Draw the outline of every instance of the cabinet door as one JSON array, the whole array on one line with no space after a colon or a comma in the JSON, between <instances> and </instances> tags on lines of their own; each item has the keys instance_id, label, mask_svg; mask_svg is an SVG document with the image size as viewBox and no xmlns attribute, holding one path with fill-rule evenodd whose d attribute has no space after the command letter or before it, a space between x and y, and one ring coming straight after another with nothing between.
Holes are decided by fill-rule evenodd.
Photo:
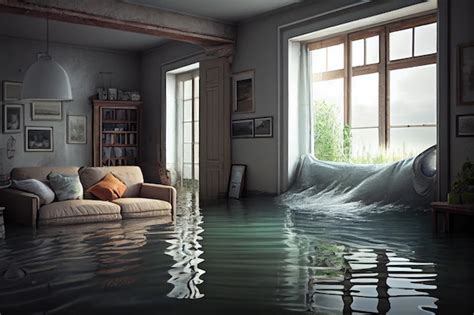
<instances>
[{"instance_id":1,"label":"cabinet door","mask_svg":"<svg viewBox=\"0 0 474 315\"><path fill-rule=\"evenodd\" d=\"M200 200L205 202L207 200L213 200L226 195L231 161L230 117L230 84L229 65L227 57L214 59L200 62L200 104L199 115L200 119L199 136L200 149L199 154L200 167L199 174Z\"/></svg>"}]
</instances>

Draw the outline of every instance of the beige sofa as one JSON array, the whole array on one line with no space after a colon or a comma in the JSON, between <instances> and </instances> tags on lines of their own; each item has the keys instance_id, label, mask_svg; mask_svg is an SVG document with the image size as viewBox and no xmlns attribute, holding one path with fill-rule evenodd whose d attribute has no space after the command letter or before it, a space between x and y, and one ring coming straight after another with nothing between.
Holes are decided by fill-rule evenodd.
<instances>
[{"instance_id":1,"label":"beige sofa","mask_svg":"<svg viewBox=\"0 0 474 315\"><path fill-rule=\"evenodd\" d=\"M47 181L48 175L52 172L67 174L79 174L84 190L84 199L78 200L56 201L47 205L40 205L40 200L36 195L14 189L6 189L0 190L0 203L7 208L3 215L7 223L15 223L27 225L56 225L99 222L118 220L128 218L163 217L169 217L170 221L174 221L176 216L176 190L170 186L144 183L143 175L140 168L136 166L118 166L114 167L33 167L17 168L13 169L11 176L13 180L20 180L33 178L42 181ZM108 173L112 173L128 186L123 197L112 202L97 200L86 190L99 181Z\"/></svg>"}]
</instances>

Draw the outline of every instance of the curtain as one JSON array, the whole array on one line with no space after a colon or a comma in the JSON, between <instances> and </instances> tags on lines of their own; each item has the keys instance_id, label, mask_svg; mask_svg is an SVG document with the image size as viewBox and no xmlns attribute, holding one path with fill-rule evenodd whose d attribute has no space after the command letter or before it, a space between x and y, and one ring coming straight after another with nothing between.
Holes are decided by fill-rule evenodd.
<instances>
[{"instance_id":1,"label":"curtain","mask_svg":"<svg viewBox=\"0 0 474 315\"><path fill-rule=\"evenodd\" d=\"M310 54L307 45L301 43L300 50L299 73L298 96L299 100L299 122L300 152L301 154L314 153L313 134L313 120L312 103L311 62Z\"/></svg>"}]
</instances>

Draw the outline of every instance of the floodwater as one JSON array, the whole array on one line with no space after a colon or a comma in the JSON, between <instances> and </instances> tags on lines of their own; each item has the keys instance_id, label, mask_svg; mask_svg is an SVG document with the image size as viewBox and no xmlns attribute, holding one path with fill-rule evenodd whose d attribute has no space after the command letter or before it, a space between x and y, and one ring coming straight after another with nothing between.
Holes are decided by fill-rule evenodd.
<instances>
[{"instance_id":1,"label":"floodwater","mask_svg":"<svg viewBox=\"0 0 474 315\"><path fill-rule=\"evenodd\" d=\"M5 240L0 240L0 314L106 314L362 314L474 314L474 263L474 236L468 233L433 234L431 228L431 213L424 211L394 210L332 216L330 212L291 209L274 198L264 197L235 200L199 209L194 194L182 194L176 226L153 220L124 220L120 222L38 229L7 227Z\"/></svg>"}]
</instances>

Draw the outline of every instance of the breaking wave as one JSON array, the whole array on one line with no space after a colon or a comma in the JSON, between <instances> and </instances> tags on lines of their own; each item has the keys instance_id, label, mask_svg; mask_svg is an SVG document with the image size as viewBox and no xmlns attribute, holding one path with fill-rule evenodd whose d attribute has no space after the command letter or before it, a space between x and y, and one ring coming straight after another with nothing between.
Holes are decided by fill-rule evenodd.
<instances>
[{"instance_id":1,"label":"breaking wave","mask_svg":"<svg viewBox=\"0 0 474 315\"><path fill-rule=\"evenodd\" d=\"M297 177L291 189L280 197L281 201L292 209L310 213L324 213L333 215L342 214L368 212L381 212L389 210L400 210L417 208L426 209L434 199L436 184L436 145L421 153L415 157L388 164L366 165L321 161L308 154L301 158Z\"/></svg>"}]
</instances>

